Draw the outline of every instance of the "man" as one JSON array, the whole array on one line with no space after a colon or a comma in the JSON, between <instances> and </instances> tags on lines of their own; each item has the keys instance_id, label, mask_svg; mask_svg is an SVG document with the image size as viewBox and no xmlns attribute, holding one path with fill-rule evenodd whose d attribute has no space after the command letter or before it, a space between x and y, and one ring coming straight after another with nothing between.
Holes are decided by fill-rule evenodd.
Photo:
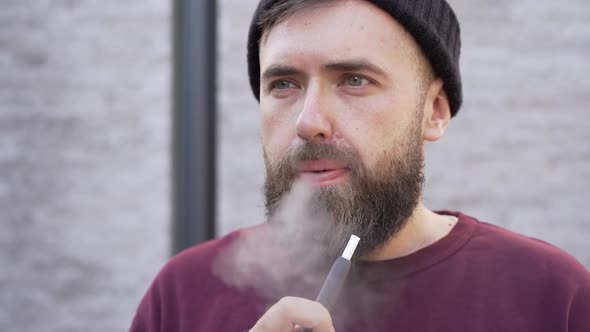
<instances>
[{"instance_id":1,"label":"man","mask_svg":"<svg viewBox=\"0 0 590 332\"><path fill-rule=\"evenodd\" d=\"M590 331L590 276L587 270L569 255L548 244L479 221L462 213L428 210L422 202L424 142L441 139L462 102L459 67L459 26L453 11L444 0L263 0L255 13L249 37L248 61L251 85L260 105L266 173L265 192L268 224L237 232L188 250L173 258L162 270L142 300L132 326L131 331L289 331L307 328L317 331ZM334 307L330 311L312 300L332 260L351 233L362 237L352 271Z\"/></svg>"}]
</instances>

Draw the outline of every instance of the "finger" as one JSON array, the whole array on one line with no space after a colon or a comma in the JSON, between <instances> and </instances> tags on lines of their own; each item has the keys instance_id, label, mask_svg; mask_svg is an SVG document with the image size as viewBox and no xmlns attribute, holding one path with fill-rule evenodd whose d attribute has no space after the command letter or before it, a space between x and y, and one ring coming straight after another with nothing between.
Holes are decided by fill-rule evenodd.
<instances>
[{"instance_id":1,"label":"finger","mask_svg":"<svg viewBox=\"0 0 590 332\"><path fill-rule=\"evenodd\" d=\"M312 329L316 332L334 332L332 321L329 313L325 307L317 302L301 298L293 297L285 297L270 308L257 323L251 332L261 332L292 331L294 325Z\"/></svg>"}]
</instances>

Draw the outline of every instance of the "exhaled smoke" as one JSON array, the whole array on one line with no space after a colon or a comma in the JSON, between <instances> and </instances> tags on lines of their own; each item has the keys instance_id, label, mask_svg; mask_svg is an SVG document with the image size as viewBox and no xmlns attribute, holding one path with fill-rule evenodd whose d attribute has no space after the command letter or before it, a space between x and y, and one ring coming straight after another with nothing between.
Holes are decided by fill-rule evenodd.
<instances>
[{"instance_id":1,"label":"exhaled smoke","mask_svg":"<svg viewBox=\"0 0 590 332\"><path fill-rule=\"evenodd\" d=\"M318 290L331 263L326 245L330 227L333 223L331 217L313 203L313 191L309 187L299 183L284 197L267 224L246 230L225 251L220 253L214 266L214 273L229 285L241 289L254 289L257 293L271 298L279 296L296 295L311 297Z\"/></svg>"}]
</instances>

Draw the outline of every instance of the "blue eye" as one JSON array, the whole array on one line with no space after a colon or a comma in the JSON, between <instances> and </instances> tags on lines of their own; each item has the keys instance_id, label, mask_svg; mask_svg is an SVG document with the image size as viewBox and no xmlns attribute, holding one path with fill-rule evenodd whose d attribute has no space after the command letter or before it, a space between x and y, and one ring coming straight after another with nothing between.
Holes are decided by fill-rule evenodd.
<instances>
[{"instance_id":1,"label":"blue eye","mask_svg":"<svg viewBox=\"0 0 590 332\"><path fill-rule=\"evenodd\" d=\"M295 84L287 80L279 80L277 81L272 83L271 88L281 90L293 88L295 87Z\"/></svg>"},{"instance_id":2,"label":"blue eye","mask_svg":"<svg viewBox=\"0 0 590 332\"><path fill-rule=\"evenodd\" d=\"M368 79L365 78L360 76L353 75L346 78L346 84L350 86L357 87L363 86L369 83Z\"/></svg>"}]
</instances>

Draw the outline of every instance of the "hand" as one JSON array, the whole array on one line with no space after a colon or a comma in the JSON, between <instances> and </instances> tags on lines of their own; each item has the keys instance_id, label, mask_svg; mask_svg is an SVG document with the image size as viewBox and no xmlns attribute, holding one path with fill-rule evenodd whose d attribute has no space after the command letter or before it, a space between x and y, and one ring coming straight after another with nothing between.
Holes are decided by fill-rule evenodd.
<instances>
[{"instance_id":1,"label":"hand","mask_svg":"<svg viewBox=\"0 0 590 332\"><path fill-rule=\"evenodd\" d=\"M324 306L317 302L301 298L293 297L284 297L267 311L249 332L282 332L303 331L303 328L313 329L313 332L335 332L330 314Z\"/></svg>"}]
</instances>

